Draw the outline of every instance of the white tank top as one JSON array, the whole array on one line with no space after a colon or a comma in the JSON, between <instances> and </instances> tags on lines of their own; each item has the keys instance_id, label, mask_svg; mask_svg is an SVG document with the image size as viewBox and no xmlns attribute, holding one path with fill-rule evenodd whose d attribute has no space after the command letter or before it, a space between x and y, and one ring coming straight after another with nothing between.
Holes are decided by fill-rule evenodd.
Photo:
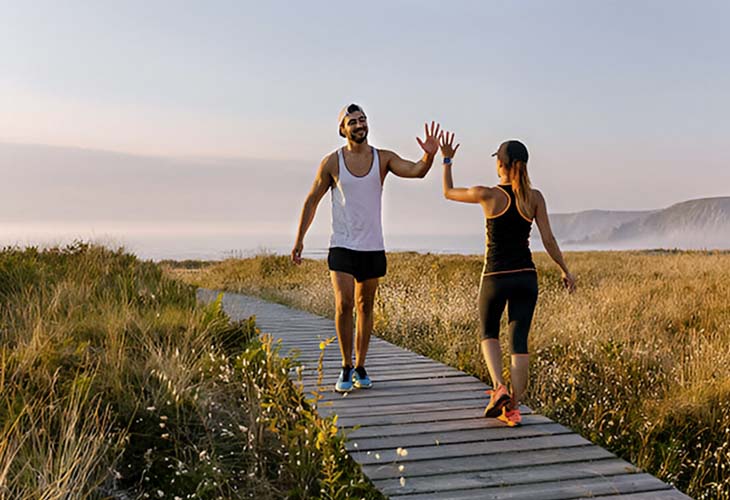
<instances>
[{"instance_id":1,"label":"white tank top","mask_svg":"<svg viewBox=\"0 0 730 500\"><path fill-rule=\"evenodd\" d=\"M379 156L376 149L372 148L373 159L371 167L367 174L361 177L353 175L345 165L343 149L337 149L339 172L339 177L335 185L331 187L332 209L332 235L330 241L330 247L344 247L352 250L367 251L377 251L384 250L381 215L382 185L380 174Z\"/></svg>"}]
</instances>

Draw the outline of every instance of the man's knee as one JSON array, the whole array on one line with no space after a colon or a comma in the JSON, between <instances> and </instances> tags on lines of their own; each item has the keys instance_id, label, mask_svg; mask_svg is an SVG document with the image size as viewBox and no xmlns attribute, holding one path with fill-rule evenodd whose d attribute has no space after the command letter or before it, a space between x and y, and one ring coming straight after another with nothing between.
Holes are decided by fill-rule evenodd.
<instances>
[{"instance_id":1,"label":"man's knee","mask_svg":"<svg viewBox=\"0 0 730 500\"><path fill-rule=\"evenodd\" d=\"M372 314L374 305L374 298L359 296L356 301L357 311L358 314Z\"/></svg>"},{"instance_id":2,"label":"man's knee","mask_svg":"<svg viewBox=\"0 0 730 500\"><path fill-rule=\"evenodd\" d=\"M352 297L339 294L336 298L336 305L337 313L342 314L348 314L346 313L352 314L353 309L354 305L354 302Z\"/></svg>"}]
</instances>

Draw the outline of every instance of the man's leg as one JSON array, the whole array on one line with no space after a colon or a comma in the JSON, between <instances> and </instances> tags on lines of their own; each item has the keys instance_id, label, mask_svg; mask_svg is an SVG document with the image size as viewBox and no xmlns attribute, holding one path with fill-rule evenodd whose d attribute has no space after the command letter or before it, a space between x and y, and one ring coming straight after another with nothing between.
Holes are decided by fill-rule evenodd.
<instances>
[{"instance_id":1,"label":"man's leg","mask_svg":"<svg viewBox=\"0 0 730 500\"><path fill-rule=\"evenodd\" d=\"M353 341L353 314L355 282L353 276L349 274L337 271L330 271L331 279L333 287L336 307L335 320L336 329L341 353L343 366L351 366L352 361Z\"/></svg>"},{"instance_id":2,"label":"man's leg","mask_svg":"<svg viewBox=\"0 0 730 500\"><path fill-rule=\"evenodd\" d=\"M355 284L355 300L357 308L357 331L355 351L356 361L355 367L364 367L368 350L371 335L373 328L373 313L375 294L377 290L379 279L374 278Z\"/></svg>"}]
</instances>

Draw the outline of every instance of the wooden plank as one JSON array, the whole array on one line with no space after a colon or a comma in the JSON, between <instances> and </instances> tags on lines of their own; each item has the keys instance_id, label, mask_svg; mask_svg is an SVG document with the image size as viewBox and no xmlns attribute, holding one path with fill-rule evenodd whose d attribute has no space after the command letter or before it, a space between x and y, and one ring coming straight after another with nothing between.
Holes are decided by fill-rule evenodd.
<instances>
[{"instance_id":1,"label":"wooden plank","mask_svg":"<svg viewBox=\"0 0 730 500\"><path fill-rule=\"evenodd\" d=\"M419 371L434 370L434 368L451 368L444 365L439 365L431 363L426 360L402 357L384 357L382 358L375 358L368 363L366 367L368 373L374 376L380 373L396 371L404 372L411 371ZM324 358L322 365L323 369L338 374L342 368L342 364L341 359L328 359ZM300 361L299 364L305 372L315 371L319 369L319 358L306 362Z\"/></svg>"},{"instance_id":2,"label":"wooden plank","mask_svg":"<svg viewBox=\"0 0 730 500\"><path fill-rule=\"evenodd\" d=\"M334 335L321 335L323 334L301 335L297 334L283 335L279 332L270 334L275 337L280 338L284 342L290 339L300 342L303 347L315 347L319 350L319 345L321 341L334 337ZM368 353L372 349L392 350L393 352L406 353L411 353L411 351L384 341L375 337L371 337L371 341L368 349ZM329 348L336 348L337 346L336 338Z\"/></svg>"},{"instance_id":3,"label":"wooden plank","mask_svg":"<svg viewBox=\"0 0 730 500\"><path fill-rule=\"evenodd\" d=\"M283 347L289 349L297 348L303 351L311 351L319 353L322 351L320 348L321 339L313 339L309 341L290 340L282 338L275 338L273 339ZM401 355L407 356L413 354L402 349L398 349L388 345L380 345L377 343L372 343L368 350L368 359L373 355L378 354ZM338 345L333 343L325 349L325 353L340 354Z\"/></svg>"},{"instance_id":4,"label":"wooden plank","mask_svg":"<svg viewBox=\"0 0 730 500\"><path fill-rule=\"evenodd\" d=\"M400 373L394 372L382 374L377 374L373 379L373 384L376 384L380 381L407 380L421 380L425 381L445 377L458 377L463 376L463 372L460 372L453 370L436 370L432 372L420 372ZM331 372L325 371L323 376L325 381L328 381L333 386L340 372L334 371ZM315 375L303 374L302 378L305 383L310 382L316 382L317 378Z\"/></svg>"},{"instance_id":5,"label":"wooden plank","mask_svg":"<svg viewBox=\"0 0 730 500\"><path fill-rule=\"evenodd\" d=\"M497 487L590 478L639 473L639 469L620 459L612 458L603 460L588 462L553 464L519 468L501 469L489 471L475 471L459 473L412 477L408 475L408 470L404 470L405 486L401 485L400 479L386 479L374 481L374 485L386 495L401 495L423 493L441 492L444 498L448 498L450 490Z\"/></svg>"},{"instance_id":6,"label":"wooden plank","mask_svg":"<svg viewBox=\"0 0 730 500\"><path fill-rule=\"evenodd\" d=\"M397 365L401 363L422 363L426 364L429 362L420 357L403 355L384 355L380 356L377 355L373 356L369 356L365 368L372 372L373 367L383 365L390 366ZM290 350L285 353L287 356L298 364L305 365L318 366L320 352L305 353L297 350ZM341 368L342 364L340 353L331 353L324 356L323 361L326 367Z\"/></svg>"},{"instance_id":7,"label":"wooden plank","mask_svg":"<svg viewBox=\"0 0 730 500\"><path fill-rule=\"evenodd\" d=\"M475 391L471 390L465 391L459 391L419 394L412 393L392 396L386 394L382 395L373 394L371 397L351 397L345 396L347 399L347 407L354 407L359 406L366 407L370 407L377 404L378 406L399 405L423 402L431 402L460 401L469 398L482 397L485 407L487 403L487 398L480 396L481 391ZM324 401L342 402L344 398L334 393L333 397L331 392Z\"/></svg>"},{"instance_id":8,"label":"wooden plank","mask_svg":"<svg viewBox=\"0 0 730 500\"><path fill-rule=\"evenodd\" d=\"M410 422L432 422L436 420L459 420L465 418L483 418L484 408L484 398L459 401L447 401L443 404L432 401L425 403L415 403L411 405L395 406L382 406L372 407L365 413L362 408L335 407L330 401L321 405L316 409L322 414L331 415L336 414L340 416L339 423L344 426L349 427L356 426L399 424Z\"/></svg>"},{"instance_id":9,"label":"wooden plank","mask_svg":"<svg viewBox=\"0 0 730 500\"><path fill-rule=\"evenodd\" d=\"M421 366L427 366L434 367L433 363L427 359L411 356L396 356L389 358L376 358L368 361L366 367L369 372L377 370L384 367L391 367L396 364L404 370ZM341 359L339 357L335 359L327 358L322 359L324 368L333 368L340 369L342 365ZM319 358L308 361L301 362L305 369L317 369Z\"/></svg>"},{"instance_id":10,"label":"wooden plank","mask_svg":"<svg viewBox=\"0 0 730 500\"><path fill-rule=\"evenodd\" d=\"M365 438L355 438L348 435L348 440L346 447L348 451L372 451L394 446L409 449L419 446L441 445L473 442L496 441L502 441L521 438L569 434L574 434L571 430L559 424L552 423L536 425L524 425L518 428L500 427L482 427L473 429L453 430L423 433L411 433L392 436L385 436ZM507 442L504 446L510 446ZM489 432L484 432L489 428Z\"/></svg>"},{"instance_id":11,"label":"wooden plank","mask_svg":"<svg viewBox=\"0 0 730 500\"><path fill-rule=\"evenodd\" d=\"M406 356L376 356L368 357L366 368L369 372L373 371L374 367L387 366L391 366L401 364L425 364L421 358ZM319 360L319 352L315 353L304 353L294 350L283 353L298 365L303 365L306 367L317 367ZM341 369L342 363L339 353L335 354L325 355L323 361L325 368L330 368Z\"/></svg>"},{"instance_id":12,"label":"wooden plank","mask_svg":"<svg viewBox=\"0 0 730 500\"><path fill-rule=\"evenodd\" d=\"M379 381L397 381L401 379L396 375L401 375L403 380L410 380L405 376L414 374L427 376L431 373L448 373L454 376L463 377L467 375L452 368L434 365L430 365L422 362L402 359L398 360L393 360L386 358L382 358L365 367L369 376L374 382ZM335 364L325 362L322 371L325 375L337 377L340 375L342 368L339 361ZM320 369L317 365L317 360L309 363L304 363L300 370L304 376L316 376ZM473 376L471 381L480 381ZM387 375L387 379L382 377ZM394 364L398 364L397 368Z\"/></svg>"},{"instance_id":13,"label":"wooden plank","mask_svg":"<svg viewBox=\"0 0 730 500\"><path fill-rule=\"evenodd\" d=\"M365 399L374 404L377 404L384 397L407 396L422 395L423 391L423 387L413 386L401 386L395 385L383 386L379 385L372 390L356 390L351 392L348 397L349 400ZM429 392L432 394L444 394L458 392L463 394L478 395L484 399L485 405L489 399L484 393L484 384L480 382L470 382L461 384L450 384L429 386ZM330 392L323 394L324 398L323 400L338 399L336 394Z\"/></svg>"},{"instance_id":14,"label":"wooden plank","mask_svg":"<svg viewBox=\"0 0 730 500\"><path fill-rule=\"evenodd\" d=\"M437 378L445 376L464 376L463 372L447 366L419 366L407 371L401 370L394 366L386 367L376 370L369 370L368 373L373 381L384 380L407 380L415 378ZM323 375L337 378L341 371L341 367L323 367ZM316 378L316 373L307 371L302 374L304 378L311 377Z\"/></svg>"},{"instance_id":15,"label":"wooden plank","mask_svg":"<svg viewBox=\"0 0 730 500\"><path fill-rule=\"evenodd\" d=\"M256 322L260 330L262 326L271 328L275 330L273 334L277 336L284 337L310 334L313 336L327 337L336 335L334 324L328 324L320 322L305 321L287 322L281 322L266 320Z\"/></svg>"},{"instance_id":16,"label":"wooden plank","mask_svg":"<svg viewBox=\"0 0 730 500\"><path fill-rule=\"evenodd\" d=\"M320 347L313 347L304 349L299 346L286 346L282 345L279 352L298 361L305 363L317 362L321 353ZM400 353L396 353L389 351L377 351L369 352L367 357L366 368L372 363L377 360L399 360L403 358L410 359L422 359L415 356ZM339 351L330 350L329 352L325 351L324 360L333 363L341 363L341 355Z\"/></svg>"},{"instance_id":17,"label":"wooden plank","mask_svg":"<svg viewBox=\"0 0 730 500\"><path fill-rule=\"evenodd\" d=\"M501 442L487 442L425 446L409 449L407 457L400 457L396 454L397 444L392 447L362 452L352 452L351 457L362 464L370 464L392 462L397 461L401 463L434 458L462 457L471 455L498 454L507 451L529 451L550 448L561 448L565 447L589 445L589 441L576 434L566 434L568 435L548 436L510 440L508 448Z\"/></svg>"},{"instance_id":18,"label":"wooden plank","mask_svg":"<svg viewBox=\"0 0 730 500\"><path fill-rule=\"evenodd\" d=\"M395 355L423 356L421 354L385 343L372 342L368 350L368 357L370 354L372 349L375 349L371 352L380 351L390 352ZM322 338L312 339L304 345L300 346L309 349L314 348L320 351L320 343L324 340L330 337L326 336ZM329 344L325 349L325 353L331 352L340 354L339 347L336 340ZM283 343L287 342L287 339L281 337L281 342ZM277 335L272 335L277 341L280 339L275 336ZM294 344L292 340L289 344Z\"/></svg>"},{"instance_id":19,"label":"wooden plank","mask_svg":"<svg viewBox=\"0 0 730 500\"><path fill-rule=\"evenodd\" d=\"M448 377L462 377L464 374L454 370L440 369L433 369L435 370L411 371L403 373L396 370L376 373L371 376L374 389L367 393L372 394L376 392L379 382L389 381L422 380L425 385L430 380ZM340 375L340 370L332 370L324 369L321 375L326 383L333 385ZM303 383L316 383L320 376L319 372L303 372L301 376ZM481 391L483 395L485 391Z\"/></svg>"},{"instance_id":20,"label":"wooden plank","mask_svg":"<svg viewBox=\"0 0 730 500\"><path fill-rule=\"evenodd\" d=\"M460 393L462 392L450 393L443 393L412 395L376 398L368 399L369 398L350 399L346 396L337 397L320 403L322 404L331 402L334 409L344 406L348 408L362 408L362 416L369 416L377 414L373 407L377 405L379 409L390 407L398 407L402 405L421 403L433 403L440 404L452 401L460 402L469 398L479 401L480 397L474 398L472 392ZM486 401L481 397L481 403L482 409L486 406Z\"/></svg>"},{"instance_id":21,"label":"wooden plank","mask_svg":"<svg viewBox=\"0 0 730 500\"><path fill-rule=\"evenodd\" d=\"M331 336L314 337L300 336L289 338L289 337L273 334L274 338L281 341L282 344L292 344L298 347L315 349L320 350L320 343L326 339L331 338ZM368 354L372 352L391 352L395 354L411 354L412 352L402 348L394 346L388 343L371 340L368 350ZM336 340L324 350L338 350L338 346Z\"/></svg>"},{"instance_id":22,"label":"wooden plank","mask_svg":"<svg viewBox=\"0 0 730 500\"><path fill-rule=\"evenodd\" d=\"M373 382L391 382L388 386L393 386L402 379L398 376L405 373L413 375L419 375L428 377L432 373L438 368L420 364L412 365L405 362L401 365L405 367L402 371L385 364L381 366L372 367L368 367L368 374ZM296 378L300 377L316 379L320 373L320 368L313 364L300 367L296 365L291 371L292 377ZM329 377L338 378L341 372L341 366L331 366L329 367L325 365L321 370L322 376ZM451 374L455 377L464 377L463 373L444 370L438 373L447 373ZM470 382L480 382L483 392L488 388L483 382L476 380ZM402 380L415 380L403 378ZM377 387L381 387L380 383ZM371 393L375 391L368 391Z\"/></svg>"},{"instance_id":23,"label":"wooden plank","mask_svg":"<svg viewBox=\"0 0 730 500\"><path fill-rule=\"evenodd\" d=\"M373 390L353 390L350 395L358 397L376 397L390 391L404 391L423 392L424 383L422 378L404 379L390 376L388 380L378 379L373 382ZM486 391L489 387L477 379L462 375L455 375L451 377L440 377L432 378L428 383L428 388L445 392L454 391L458 387L469 388L481 394L483 398L488 399ZM311 371L307 372L294 368L289 372L293 383L303 386L303 390L308 392L316 389L319 372ZM322 386L331 386L335 383L327 377L337 378L334 373L328 373L322 372Z\"/></svg>"},{"instance_id":24,"label":"wooden plank","mask_svg":"<svg viewBox=\"0 0 730 500\"><path fill-rule=\"evenodd\" d=\"M367 476L373 480L392 478L400 478L405 471L410 477L473 471L485 471L501 469L527 469L534 466L561 463L574 463L611 458L617 458L613 454L599 447L591 445L562 448L554 448L527 452L517 451L508 451L497 456L493 454L477 455L466 457L437 458L426 460L415 461L405 464L398 462L383 463L368 465L363 465L363 470ZM404 471L400 470L400 465L404 465Z\"/></svg>"},{"instance_id":25,"label":"wooden plank","mask_svg":"<svg viewBox=\"0 0 730 500\"><path fill-rule=\"evenodd\" d=\"M476 383L482 383L479 380L470 376L465 375L461 376L435 379L430 382L428 386L440 390L453 385L458 385ZM400 380L380 381L378 384L378 390L392 387L396 388L415 387L422 390L423 381L417 380ZM315 389L316 385L309 384L303 387L304 392L309 392ZM362 392L368 394L367 390ZM353 391L356 393L360 391Z\"/></svg>"},{"instance_id":26,"label":"wooden plank","mask_svg":"<svg viewBox=\"0 0 730 500\"><path fill-rule=\"evenodd\" d=\"M442 500L446 498L454 500L502 500L506 499L515 500L560 500L637 492L667 490L667 485L650 475L642 473L613 476L602 478L579 479L555 482L549 482L502 487L454 490L449 491L447 496L442 492L408 495L390 495L391 500Z\"/></svg>"},{"instance_id":27,"label":"wooden plank","mask_svg":"<svg viewBox=\"0 0 730 500\"><path fill-rule=\"evenodd\" d=\"M532 426L543 425L560 426L543 415L533 414L523 416L522 427L510 428L504 428L502 423L496 419L478 418L441 421L431 421L423 423L414 423L410 422L398 425L367 426L347 431L349 440L361 440L369 438L376 438L390 436L399 436L404 435L476 429L490 430L488 436L501 436L505 430L506 437L519 435L522 430ZM561 427L569 432L567 427ZM503 439L499 437L494 439Z\"/></svg>"},{"instance_id":28,"label":"wooden plank","mask_svg":"<svg viewBox=\"0 0 730 500\"><path fill-rule=\"evenodd\" d=\"M603 497L606 500L692 500L690 497L673 488L672 489L637 493L614 495Z\"/></svg>"}]
</instances>

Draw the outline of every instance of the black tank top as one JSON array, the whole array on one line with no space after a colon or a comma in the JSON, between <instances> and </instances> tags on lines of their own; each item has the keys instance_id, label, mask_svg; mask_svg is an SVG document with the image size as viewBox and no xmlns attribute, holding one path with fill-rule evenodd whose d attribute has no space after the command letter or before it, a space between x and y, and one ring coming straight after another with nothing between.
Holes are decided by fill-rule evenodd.
<instances>
[{"instance_id":1,"label":"black tank top","mask_svg":"<svg viewBox=\"0 0 730 500\"><path fill-rule=\"evenodd\" d=\"M485 264L483 274L488 275L508 272L531 271L535 270L529 245L529 238L533 220L522 215L518 208L515 195L510 184L497 186L509 196L508 207L501 214L486 219L486 245Z\"/></svg>"}]
</instances>

